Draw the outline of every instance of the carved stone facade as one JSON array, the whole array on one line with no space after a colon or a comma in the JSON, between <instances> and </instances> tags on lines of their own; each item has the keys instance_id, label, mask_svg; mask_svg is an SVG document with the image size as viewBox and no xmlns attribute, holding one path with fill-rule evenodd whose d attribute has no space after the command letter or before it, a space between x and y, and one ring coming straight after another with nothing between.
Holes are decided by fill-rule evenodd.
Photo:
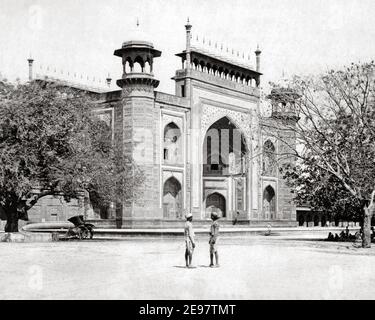
<instances>
[{"instance_id":1,"label":"carved stone facade","mask_svg":"<svg viewBox=\"0 0 375 320\"><path fill-rule=\"evenodd\" d=\"M117 83L121 90L100 95L102 102L96 110L105 122L112 126L114 145L125 154L130 155L146 175L140 198L116 206L115 213L106 217L119 228L154 227L170 227L183 226L185 213L192 212L197 225L208 225L211 212L216 211L222 216L222 223L230 225L235 218L238 224L252 226L281 225L297 226L296 216L290 190L282 180L277 170L276 157L278 150L283 147L275 137L268 137L263 128L268 124L277 125L275 118L260 118L260 78L259 65L256 70L238 65L214 55L189 47L190 26L187 25L187 49L176 55L182 58L183 69L177 70L174 77L176 91L174 95L155 91L160 82L154 78L152 67L161 52L155 49L151 42L138 39L130 39L114 53L121 58L124 73ZM256 50L257 64L260 60L260 51Z\"/></svg>"}]
</instances>

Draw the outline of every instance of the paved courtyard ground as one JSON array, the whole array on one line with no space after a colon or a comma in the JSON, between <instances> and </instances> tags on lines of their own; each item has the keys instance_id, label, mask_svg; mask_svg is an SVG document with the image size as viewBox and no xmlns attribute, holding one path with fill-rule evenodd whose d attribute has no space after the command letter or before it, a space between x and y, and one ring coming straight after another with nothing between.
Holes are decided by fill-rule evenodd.
<instances>
[{"instance_id":1,"label":"paved courtyard ground","mask_svg":"<svg viewBox=\"0 0 375 320\"><path fill-rule=\"evenodd\" d=\"M304 239L297 240L292 238L254 236L243 239L222 239L219 247L221 260L221 268L208 268L208 244L205 238L199 239L194 258L194 263L197 267L193 269L184 269L184 244L182 239L169 239L163 240L139 239L104 241L100 240L44 243L0 243L0 280L0 299L371 299L375 298L375 247L368 249L354 248L351 243L334 243Z\"/></svg>"}]
</instances>

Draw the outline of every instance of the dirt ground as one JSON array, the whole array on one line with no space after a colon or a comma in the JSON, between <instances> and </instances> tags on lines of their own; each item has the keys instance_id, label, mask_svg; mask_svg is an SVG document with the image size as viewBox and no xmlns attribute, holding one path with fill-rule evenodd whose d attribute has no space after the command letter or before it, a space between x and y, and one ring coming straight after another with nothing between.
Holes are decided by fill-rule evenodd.
<instances>
[{"instance_id":1,"label":"dirt ground","mask_svg":"<svg viewBox=\"0 0 375 320\"><path fill-rule=\"evenodd\" d=\"M206 239L199 239L194 255L193 263L197 268L189 269L184 268L184 243L182 239L155 240L145 239L102 241L102 240L41 243L0 243L1 258L0 263L0 299L373 299L375 295L375 245L370 249L355 248L351 243L334 243L315 240L257 236L241 239L223 238L219 240L220 268L209 268L209 247Z\"/></svg>"}]
</instances>

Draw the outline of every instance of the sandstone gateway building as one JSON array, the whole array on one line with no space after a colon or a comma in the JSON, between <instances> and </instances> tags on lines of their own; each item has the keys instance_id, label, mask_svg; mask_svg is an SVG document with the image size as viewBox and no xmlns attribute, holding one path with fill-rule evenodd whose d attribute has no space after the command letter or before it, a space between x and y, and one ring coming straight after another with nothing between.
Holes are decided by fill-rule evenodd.
<instances>
[{"instance_id":1,"label":"sandstone gateway building","mask_svg":"<svg viewBox=\"0 0 375 320\"><path fill-rule=\"evenodd\" d=\"M256 67L235 63L227 58L192 45L191 24L186 24L186 49L175 55L182 60L182 68L175 73L175 96L157 91L159 81L153 76L153 67L162 53L139 33L123 43L121 48L114 51L114 55L121 59L123 68L122 78L116 81L121 90L105 92L96 92L99 103L97 111L112 129L114 143L127 154L131 155L144 172L145 179L140 198L130 203L119 204L105 210L89 210L79 203L62 204L57 198L44 198L29 214L31 222L58 220L63 221L76 213L83 213L98 226L126 228L153 227L171 227L180 225L186 212L192 212L196 224L205 224L212 211L218 211L222 217L222 224L231 223L235 217L240 225L273 226L297 226L296 209L292 201L292 194L280 176L274 154L280 153L286 146L264 127L275 127L283 121L292 122L297 121L292 105L272 101L272 116L262 117L260 111L260 49L255 50ZM295 143L293 136L283 131L290 143Z\"/></svg>"}]
</instances>

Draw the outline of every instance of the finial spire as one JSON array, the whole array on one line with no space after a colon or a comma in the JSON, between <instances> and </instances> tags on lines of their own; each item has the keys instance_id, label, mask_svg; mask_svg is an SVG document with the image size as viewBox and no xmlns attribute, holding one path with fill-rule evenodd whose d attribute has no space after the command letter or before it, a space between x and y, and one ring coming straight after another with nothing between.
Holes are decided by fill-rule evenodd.
<instances>
[{"instance_id":1,"label":"finial spire","mask_svg":"<svg viewBox=\"0 0 375 320\"><path fill-rule=\"evenodd\" d=\"M190 23L189 17L187 17L187 24L185 25L186 33L186 69L190 69L191 65L191 58L190 54L191 46L191 42L192 36L191 32L192 26ZM197 37L197 42L198 40L198 35Z\"/></svg>"},{"instance_id":2,"label":"finial spire","mask_svg":"<svg viewBox=\"0 0 375 320\"><path fill-rule=\"evenodd\" d=\"M258 43L257 48L255 52L256 58L256 71L259 72L260 72L260 58L261 50L259 49L259 45Z\"/></svg>"},{"instance_id":3,"label":"finial spire","mask_svg":"<svg viewBox=\"0 0 375 320\"><path fill-rule=\"evenodd\" d=\"M190 23L189 17L187 17L187 24L185 26L186 29L189 30L193 27L192 26Z\"/></svg>"},{"instance_id":4,"label":"finial spire","mask_svg":"<svg viewBox=\"0 0 375 320\"><path fill-rule=\"evenodd\" d=\"M29 80L31 81L33 78L33 64L34 60L31 55L31 51L28 60L27 58L29 69Z\"/></svg>"},{"instance_id":5,"label":"finial spire","mask_svg":"<svg viewBox=\"0 0 375 320\"><path fill-rule=\"evenodd\" d=\"M261 50L259 48L259 44L257 44L257 48L255 52L256 54L260 54L261 52Z\"/></svg>"}]
</instances>

